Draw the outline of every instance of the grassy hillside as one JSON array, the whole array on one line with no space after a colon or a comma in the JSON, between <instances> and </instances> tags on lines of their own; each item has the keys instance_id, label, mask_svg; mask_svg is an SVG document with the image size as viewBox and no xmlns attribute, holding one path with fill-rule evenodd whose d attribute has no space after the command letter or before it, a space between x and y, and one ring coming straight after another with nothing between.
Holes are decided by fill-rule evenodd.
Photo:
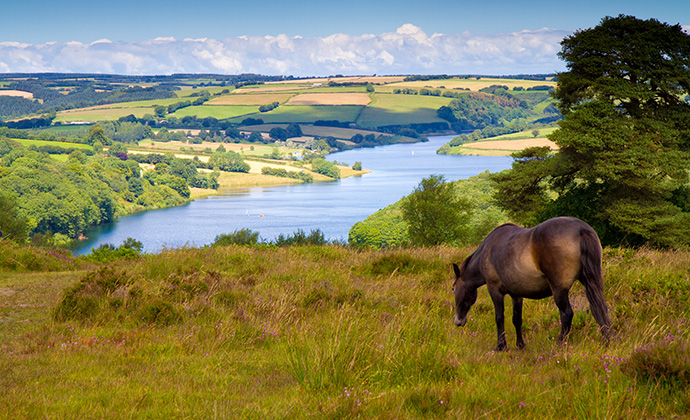
<instances>
[{"instance_id":1,"label":"grassy hillside","mask_svg":"<svg viewBox=\"0 0 690 420\"><path fill-rule=\"evenodd\" d=\"M550 299L525 302L526 350L515 350L513 327L507 327L510 351L496 354L493 309L484 287L467 326L461 329L452 325L451 262L460 262L472 248L405 249L388 252L356 250L334 246L281 248L271 246L182 249L96 265L85 259L14 246L0 239L0 402L7 418L80 417L85 413L94 418L440 418L680 418L690 416L690 399L686 391L690 384L688 284L690 254L686 251L607 249L604 255L605 289L617 337L609 347L603 347L580 284L573 289L574 327L567 346L557 348L558 314Z\"/></svg>"},{"instance_id":2,"label":"grassy hillside","mask_svg":"<svg viewBox=\"0 0 690 420\"><path fill-rule=\"evenodd\" d=\"M467 200L472 203L472 210L468 224L470 235L464 239L463 243L478 243L496 226L510 221L508 217L492 200L493 188L489 178L490 174L488 170L467 179L453 182L453 187L458 197ZM353 245L379 248L391 248L401 246L409 243L408 225L403 219L401 209L403 198L397 202L377 211L364 220L353 225L349 231L348 242Z\"/></svg>"},{"instance_id":3,"label":"grassy hillside","mask_svg":"<svg viewBox=\"0 0 690 420\"><path fill-rule=\"evenodd\" d=\"M373 102L363 110L361 115L357 121L362 127L371 127L393 125L399 125L443 122L444 120L438 118L436 112L438 108L451 102L450 98L426 96L377 94Z\"/></svg>"}]
</instances>

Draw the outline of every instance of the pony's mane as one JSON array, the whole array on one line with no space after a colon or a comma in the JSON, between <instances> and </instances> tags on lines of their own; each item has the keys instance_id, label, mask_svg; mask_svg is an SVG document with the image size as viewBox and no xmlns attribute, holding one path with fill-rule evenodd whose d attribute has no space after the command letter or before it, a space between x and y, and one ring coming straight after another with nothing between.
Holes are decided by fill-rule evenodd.
<instances>
[{"instance_id":1,"label":"pony's mane","mask_svg":"<svg viewBox=\"0 0 690 420\"><path fill-rule=\"evenodd\" d=\"M465 259L462 263L459 268L459 272L461 276L462 275L466 269L470 262L473 256L475 255L476 251L475 251L467 257Z\"/></svg>"}]
</instances>

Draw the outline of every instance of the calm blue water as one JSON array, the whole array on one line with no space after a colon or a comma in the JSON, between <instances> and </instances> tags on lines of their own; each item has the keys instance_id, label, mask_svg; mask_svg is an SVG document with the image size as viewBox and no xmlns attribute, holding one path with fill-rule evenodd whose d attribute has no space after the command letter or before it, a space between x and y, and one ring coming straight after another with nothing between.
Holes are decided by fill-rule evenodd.
<instances>
[{"instance_id":1,"label":"calm blue water","mask_svg":"<svg viewBox=\"0 0 690 420\"><path fill-rule=\"evenodd\" d=\"M220 195L198 200L180 207L145 212L120 218L116 223L102 226L86 235L90 237L75 250L75 254L83 254L105 243L119 245L130 236L143 243L145 252L157 252L164 248L174 248L186 245L199 246L212 243L217 235L245 228L260 232L262 238L272 240L282 233L288 235L301 228L308 233L313 229L320 229L329 240L346 240L351 226L412 192L421 179L432 174L443 175L449 181L468 178L486 170L497 172L511 167L512 157L445 156L434 153L439 147L450 140L453 136L436 136L426 143L395 145L341 152L330 155L328 159L351 164L360 160L364 168L374 172L358 177L353 177L331 182L321 182L288 186L258 188L236 191L227 191Z\"/></svg>"}]
</instances>

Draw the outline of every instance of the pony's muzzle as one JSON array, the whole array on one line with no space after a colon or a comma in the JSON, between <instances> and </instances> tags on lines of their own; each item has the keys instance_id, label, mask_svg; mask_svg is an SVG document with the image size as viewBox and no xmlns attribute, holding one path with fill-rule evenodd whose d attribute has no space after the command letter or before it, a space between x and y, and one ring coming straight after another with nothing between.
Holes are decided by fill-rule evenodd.
<instances>
[{"instance_id":1,"label":"pony's muzzle","mask_svg":"<svg viewBox=\"0 0 690 420\"><path fill-rule=\"evenodd\" d=\"M454 324L459 327L460 327L464 326L467 322L467 317L459 318L457 314L455 314L454 317Z\"/></svg>"}]
</instances>

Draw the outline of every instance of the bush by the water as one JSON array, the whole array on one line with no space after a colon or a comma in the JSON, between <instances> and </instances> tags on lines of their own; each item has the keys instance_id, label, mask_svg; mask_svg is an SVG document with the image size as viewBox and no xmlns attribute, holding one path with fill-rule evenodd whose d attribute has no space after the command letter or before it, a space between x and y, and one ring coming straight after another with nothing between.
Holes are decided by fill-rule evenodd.
<instances>
[{"instance_id":1,"label":"bush by the water","mask_svg":"<svg viewBox=\"0 0 690 420\"><path fill-rule=\"evenodd\" d=\"M290 171L280 168L262 167L262 174L267 175L297 179L307 183L313 182L313 176L307 172L297 171Z\"/></svg>"}]
</instances>

